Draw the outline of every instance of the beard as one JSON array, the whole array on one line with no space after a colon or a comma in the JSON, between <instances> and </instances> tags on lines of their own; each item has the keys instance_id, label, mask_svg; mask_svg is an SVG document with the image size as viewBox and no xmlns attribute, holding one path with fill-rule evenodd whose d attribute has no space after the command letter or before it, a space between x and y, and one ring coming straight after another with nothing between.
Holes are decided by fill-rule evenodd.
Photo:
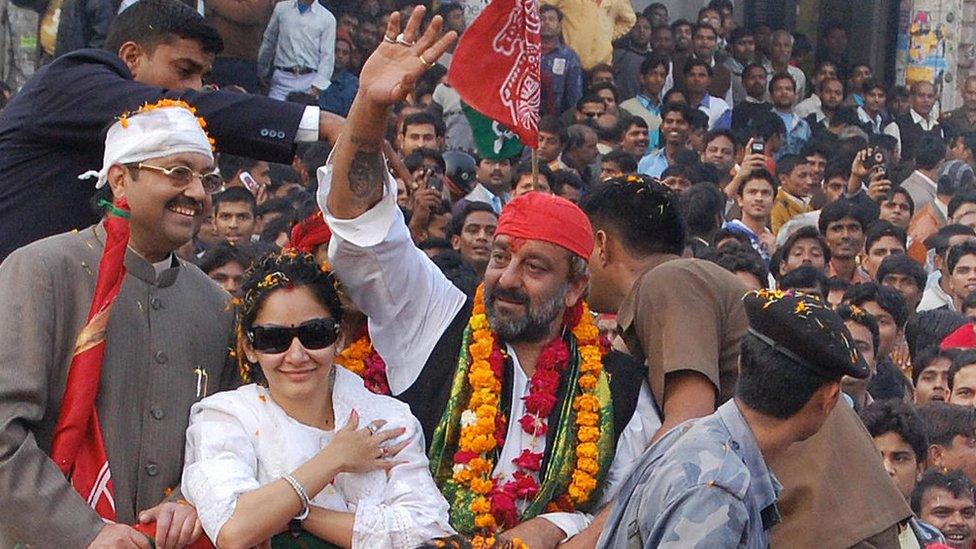
<instances>
[{"instance_id":1,"label":"beard","mask_svg":"<svg viewBox=\"0 0 976 549\"><path fill-rule=\"evenodd\" d=\"M551 325L556 318L565 312L564 300L569 290L569 283L564 283L542 298L536 303L525 293L515 290L509 290L495 287L485 294L486 313L492 330L502 340L509 343L533 343L541 341L549 335ZM502 315L495 307L495 302L498 297L524 305L528 311L521 315Z\"/></svg>"}]
</instances>

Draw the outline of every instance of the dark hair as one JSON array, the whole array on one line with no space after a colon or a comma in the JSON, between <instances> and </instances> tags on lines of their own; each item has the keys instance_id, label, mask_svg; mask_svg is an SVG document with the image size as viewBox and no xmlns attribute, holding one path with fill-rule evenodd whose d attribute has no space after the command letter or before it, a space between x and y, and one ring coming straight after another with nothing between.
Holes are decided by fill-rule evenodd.
<instances>
[{"instance_id":1,"label":"dark hair","mask_svg":"<svg viewBox=\"0 0 976 549\"><path fill-rule=\"evenodd\" d=\"M421 147L414 150L403 159L404 164L411 173L424 165L424 160L433 160L440 168L442 173L446 171L446 163L442 154L437 150L425 147Z\"/></svg>"},{"instance_id":2,"label":"dark hair","mask_svg":"<svg viewBox=\"0 0 976 549\"><path fill-rule=\"evenodd\" d=\"M667 56L659 53L649 53L640 64L640 74L645 75L651 72L655 67L662 66L667 70L670 64L670 61Z\"/></svg>"},{"instance_id":3,"label":"dark hair","mask_svg":"<svg viewBox=\"0 0 976 549\"><path fill-rule=\"evenodd\" d=\"M577 111L582 111L583 105L589 103L598 103L602 106L604 103L603 99L594 93L590 92L585 94L581 97L577 103L576 108Z\"/></svg>"},{"instance_id":4,"label":"dark hair","mask_svg":"<svg viewBox=\"0 0 976 549\"><path fill-rule=\"evenodd\" d=\"M254 321L268 296L276 290L283 288L309 287L316 299L337 323L342 320L343 310L336 288L336 280L331 271L323 271L317 263L312 255L305 253L284 252L269 254L257 262L246 272L242 287L243 300L237 311L237 323L236 332L237 338L236 355L242 378L246 383L251 377L254 382L266 384L261 369L249 361L243 351L247 334L253 327Z\"/></svg>"},{"instance_id":5,"label":"dark hair","mask_svg":"<svg viewBox=\"0 0 976 549\"><path fill-rule=\"evenodd\" d=\"M275 189L286 183L302 183L301 179L297 171L290 165L273 163L269 165L269 174L271 181L268 188Z\"/></svg>"},{"instance_id":6,"label":"dark hair","mask_svg":"<svg viewBox=\"0 0 976 549\"><path fill-rule=\"evenodd\" d=\"M884 278L890 274L898 274L908 277L915 283L919 290L924 290L927 279L924 268L906 254L895 254L887 257L883 260L878 269L876 275L876 280L883 283Z\"/></svg>"},{"instance_id":7,"label":"dark hair","mask_svg":"<svg viewBox=\"0 0 976 549\"><path fill-rule=\"evenodd\" d=\"M798 241L806 239L816 240L820 246L825 264L829 264L831 256L829 247L826 241L815 226L804 226L799 228L792 234L787 239L779 249L782 250L781 261L785 263L792 249Z\"/></svg>"},{"instance_id":8,"label":"dark hair","mask_svg":"<svg viewBox=\"0 0 976 549\"><path fill-rule=\"evenodd\" d=\"M693 29L695 25L686 19L681 18L672 22L670 26L674 32L679 27L685 26L689 27Z\"/></svg>"},{"instance_id":9,"label":"dark hair","mask_svg":"<svg viewBox=\"0 0 976 549\"><path fill-rule=\"evenodd\" d=\"M930 170L935 168L945 159L946 151L946 146L943 140L931 134L923 134L919 140L914 150L914 159L918 168Z\"/></svg>"},{"instance_id":10,"label":"dark hair","mask_svg":"<svg viewBox=\"0 0 976 549\"><path fill-rule=\"evenodd\" d=\"M918 367L922 362L919 357L919 351L932 347L937 347L944 338L963 325L968 321L959 313L943 309L934 309L918 313L907 322L905 328L905 337L913 363L916 367L912 374L918 371Z\"/></svg>"},{"instance_id":11,"label":"dark hair","mask_svg":"<svg viewBox=\"0 0 976 549\"><path fill-rule=\"evenodd\" d=\"M618 128L622 136L631 126L637 126L645 129L649 129L649 126L643 118L638 116L621 114L618 118Z\"/></svg>"},{"instance_id":12,"label":"dark hair","mask_svg":"<svg viewBox=\"0 0 976 549\"><path fill-rule=\"evenodd\" d=\"M729 245L712 251L705 259L720 266L731 273L746 272L752 274L757 280L762 288L766 288L769 284L768 273L761 257L751 246L741 245Z\"/></svg>"},{"instance_id":13,"label":"dark hair","mask_svg":"<svg viewBox=\"0 0 976 549\"><path fill-rule=\"evenodd\" d=\"M245 271L249 268L254 260L253 256L240 246L233 246L225 242L220 242L208 249L204 253L196 262L197 267L202 271L207 274L232 262L237 262Z\"/></svg>"},{"instance_id":14,"label":"dark hair","mask_svg":"<svg viewBox=\"0 0 976 549\"><path fill-rule=\"evenodd\" d=\"M196 41L205 53L217 55L224 49L223 41L215 28L206 23L204 19L197 11L186 4L177 0L140 0L115 16L110 25L103 48L116 55L125 42L134 42L150 52L160 43L171 43L176 37Z\"/></svg>"},{"instance_id":15,"label":"dark hair","mask_svg":"<svg viewBox=\"0 0 976 549\"><path fill-rule=\"evenodd\" d=\"M529 160L519 163L515 168L512 179L514 185L525 175L532 174L532 164ZM538 175L545 178L547 184L551 187L553 179L553 172L548 166L541 162L538 164Z\"/></svg>"},{"instance_id":16,"label":"dark hair","mask_svg":"<svg viewBox=\"0 0 976 549\"><path fill-rule=\"evenodd\" d=\"M960 260L967 255L976 255L976 242L966 241L951 247L948 251L946 260L948 271L951 275Z\"/></svg>"},{"instance_id":17,"label":"dark hair","mask_svg":"<svg viewBox=\"0 0 976 549\"><path fill-rule=\"evenodd\" d=\"M976 204L976 191L967 191L956 194L951 198L947 207L947 213L949 218L953 217L958 208L965 204Z\"/></svg>"},{"instance_id":18,"label":"dark hair","mask_svg":"<svg viewBox=\"0 0 976 549\"><path fill-rule=\"evenodd\" d=\"M950 392L954 386L954 378L957 372L966 366L976 364L976 349L954 349L952 360L952 364L948 373L948 385Z\"/></svg>"},{"instance_id":19,"label":"dark hair","mask_svg":"<svg viewBox=\"0 0 976 549\"><path fill-rule=\"evenodd\" d=\"M556 13L559 21L562 21L564 16L561 10L557 7L553 5L549 4L542 4L538 7L540 16L542 13L551 11Z\"/></svg>"},{"instance_id":20,"label":"dark hair","mask_svg":"<svg viewBox=\"0 0 976 549\"><path fill-rule=\"evenodd\" d=\"M612 83L608 82L602 82L595 84L591 85L588 91L592 94L596 95L600 91L605 90L609 90L613 94L615 102L619 102L619 93L616 87Z\"/></svg>"},{"instance_id":21,"label":"dark hair","mask_svg":"<svg viewBox=\"0 0 976 549\"><path fill-rule=\"evenodd\" d=\"M880 80L872 77L865 80L862 85L862 94L866 94L870 91L875 89L879 89L887 95L888 91L884 83Z\"/></svg>"},{"instance_id":22,"label":"dark hair","mask_svg":"<svg viewBox=\"0 0 976 549\"><path fill-rule=\"evenodd\" d=\"M248 204L252 214L256 216L257 205L254 195L249 191L242 187L230 187L218 193L214 194L212 198L213 202L213 211L215 216L218 213L222 204L227 203L244 203Z\"/></svg>"},{"instance_id":23,"label":"dark hair","mask_svg":"<svg viewBox=\"0 0 976 549\"><path fill-rule=\"evenodd\" d=\"M580 176L575 171L567 170L556 170L554 174L551 190L556 194L560 194L565 186L569 186L578 190L583 189L583 182Z\"/></svg>"},{"instance_id":24,"label":"dark hair","mask_svg":"<svg viewBox=\"0 0 976 549\"><path fill-rule=\"evenodd\" d=\"M639 158L638 160L634 155L622 150L615 149L602 156L602 162L614 162L624 174L629 174L636 173Z\"/></svg>"},{"instance_id":25,"label":"dark hair","mask_svg":"<svg viewBox=\"0 0 976 549\"><path fill-rule=\"evenodd\" d=\"M710 25L702 23L697 23L692 26L692 36L694 36L701 30L706 29L711 31L715 34L717 39L719 37L719 33L715 28ZM705 10L710 9L706 6L699 11L699 15Z\"/></svg>"},{"instance_id":26,"label":"dark hair","mask_svg":"<svg viewBox=\"0 0 976 549\"><path fill-rule=\"evenodd\" d=\"M972 437L976 431L976 411L973 407L939 402L930 402L919 408L919 412L926 426L931 445L950 446L955 436L963 436Z\"/></svg>"},{"instance_id":27,"label":"dark hair","mask_svg":"<svg viewBox=\"0 0 976 549\"><path fill-rule=\"evenodd\" d=\"M783 419L787 419L797 414L820 388L827 384L839 381L840 375L833 379L828 379L809 370L760 340L751 334L746 334L742 341L739 368L739 375L736 385L736 397L751 409L768 416Z\"/></svg>"},{"instance_id":28,"label":"dark hair","mask_svg":"<svg viewBox=\"0 0 976 549\"><path fill-rule=\"evenodd\" d=\"M750 71L757 69L762 70L764 74L768 74L766 67L760 63L754 63L747 64L743 69L742 74L742 78L745 78Z\"/></svg>"},{"instance_id":29,"label":"dark hair","mask_svg":"<svg viewBox=\"0 0 976 549\"><path fill-rule=\"evenodd\" d=\"M681 88L673 87L663 94L662 100L662 104L666 106L670 104L683 104L687 105L687 96ZM678 101L671 99L677 95L681 95L683 101ZM663 120L663 110L661 116Z\"/></svg>"},{"instance_id":30,"label":"dark hair","mask_svg":"<svg viewBox=\"0 0 976 549\"><path fill-rule=\"evenodd\" d=\"M972 292L964 299L961 308L964 314L967 309L976 308L976 292Z\"/></svg>"},{"instance_id":31,"label":"dark hair","mask_svg":"<svg viewBox=\"0 0 976 549\"><path fill-rule=\"evenodd\" d=\"M799 156L806 158L813 155L820 155L829 162L834 156L834 151L832 151L830 146L822 140L816 139L804 145Z\"/></svg>"},{"instance_id":32,"label":"dark hair","mask_svg":"<svg viewBox=\"0 0 976 549\"><path fill-rule=\"evenodd\" d=\"M965 473L957 469L950 470L944 473L936 469L930 469L925 472L915 486L911 495L910 503L913 511L916 515L920 515L922 511L922 501L927 491L931 488L943 489L948 492L955 498L966 498L976 501L974 494L974 486Z\"/></svg>"},{"instance_id":33,"label":"dark hair","mask_svg":"<svg viewBox=\"0 0 976 549\"><path fill-rule=\"evenodd\" d=\"M595 227L610 228L619 235L622 241L629 250L642 256L660 253L681 254L684 248L685 234L684 222L679 213L675 195L667 188L652 178L640 175L611 179L587 193L579 206L589 217Z\"/></svg>"},{"instance_id":34,"label":"dark hair","mask_svg":"<svg viewBox=\"0 0 976 549\"><path fill-rule=\"evenodd\" d=\"M808 164L808 162L805 156L794 154L785 154L776 161L777 174L791 174L798 166Z\"/></svg>"},{"instance_id":35,"label":"dark hair","mask_svg":"<svg viewBox=\"0 0 976 549\"><path fill-rule=\"evenodd\" d=\"M478 201L468 201L464 206L452 219L447 232L448 236L461 235L465 223L470 214L478 211L489 213L497 219L498 215L494 210L490 204Z\"/></svg>"},{"instance_id":36,"label":"dark hair","mask_svg":"<svg viewBox=\"0 0 976 549\"><path fill-rule=\"evenodd\" d=\"M661 110L660 116L663 121L667 114L674 112L680 113L686 122L691 123L693 109L688 105L684 103L677 103L674 102L670 103L666 103Z\"/></svg>"},{"instance_id":37,"label":"dark hair","mask_svg":"<svg viewBox=\"0 0 976 549\"><path fill-rule=\"evenodd\" d=\"M883 237L891 237L896 239L905 249L907 241L907 235L905 230L885 220L878 220L871 224L866 233L865 245L864 250L869 253L872 246Z\"/></svg>"},{"instance_id":38,"label":"dark hair","mask_svg":"<svg viewBox=\"0 0 976 549\"><path fill-rule=\"evenodd\" d=\"M909 208L909 218L913 217L915 212L915 204L909 192L902 187L897 186L890 189L885 195L881 201L881 203L892 201L897 193L898 194L902 195L907 203Z\"/></svg>"},{"instance_id":39,"label":"dark hair","mask_svg":"<svg viewBox=\"0 0 976 549\"><path fill-rule=\"evenodd\" d=\"M538 131L556 135L559 139L561 143L564 147L568 139L566 132L566 127L558 117L549 115L539 119Z\"/></svg>"},{"instance_id":40,"label":"dark hair","mask_svg":"<svg viewBox=\"0 0 976 549\"><path fill-rule=\"evenodd\" d=\"M836 177L841 177L846 180L850 179L851 171L851 163L839 158L834 158L828 162L825 168L823 179L824 182Z\"/></svg>"},{"instance_id":41,"label":"dark hair","mask_svg":"<svg viewBox=\"0 0 976 549\"><path fill-rule=\"evenodd\" d=\"M808 265L797 268L782 276L778 282L778 289L785 290L819 287L819 296L822 300L826 301L828 290L828 280L825 273L821 269Z\"/></svg>"},{"instance_id":42,"label":"dark hair","mask_svg":"<svg viewBox=\"0 0 976 549\"><path fill-rule=\"evenodd\" d=\"M277 245L275 240L283 233L287 233L290 237L290 232L294 223L290 217L284 216L280 216L264 224L257 242L268 244Z\"/></svg>"},{"instance_id":43,"label":"dark hair","mask_svg":"<svg viewBox=\"0 0 976 549\"><path fill-rule=\"evenodd\" d=\"M855 284L846 290L843 296L843 301L862 308L868 302L875 302L882 309L891 315L899 329L904 328L910 313L902 295L898 291L875 282L867 282Z\"/></svg>"},{"instance_id":44,"label":"dark hair","mask_svg":"<svg viewBox=\"0 0 976 549\"><path fill-rule=\"evenodd\" d=\"M748 124L750 130L750 137L761 137L767 141L776 135L783 136L786 134L786 129L785 124L780 116L770 111L765 111L754 114Z\"/></svg>"},{"instance_id":45,"label":"dark hair","mask_svg":"<svg viewBox=\"0 0 976 549\"><path fill-rule=\"evenodd\" d=\"M976 232L971 228L967 226L959 224L952 224L941 227L937 233L927 238L924 242L927 248L934 249L937 255L944 256L950 247L950 240L952 236L976 236Z\"/></svg>"},{"instance_id":46,"label":"dark hair","mask_svg":"<svg viewBox=\"0 0 976 549\"><path fill-rule=\"evenodd\" d=\"M691 109L689 120L690 128L691 130L707 131L709 122L708 115L699 109Z\"/></svg>"},{"instance_id":47,"label":"dark hair","mask_svg":"<svg viewBox=\"0 0 976 549\"><path fill-rule=\"evenodd\" d=\"M873 402L862 411L860 415L861 419L871 436L875 438L890 433L894 433L901 437L912 449L915 454L917 463L924 465L929 444L924 422L915 407L902 401L896 400L884 400Z\"/></svg>"},{"instance_id":48,"label":"dark hair","mask_svg":"<svg viewBox=\"0 0 976 549\"><path fill-rule=\"evenodd\" d=\"M730 45L734 45L741 40L748 37L755 37L755 32L751 28L740 26L732 30L729 37L728 41Z\"/></svg>"},{"instance_id":49,"label":"dark hair","mask_svg":"<svg viewBox=\"0 0 976 549\"><path fill-rule=\"evenodd\" d=\"M421 125L429 125L433 126L437 137L443 137L445 133L445 129L443 121L438 117L427 111L422 111L408 114L404 119L402 125L401 133L405 134L408 126Z\"/></svg>"},{"instance_id":50,"label":"dark hair","mask_svg":"<svg viewBox=\"0 0 976 549\"><path fill-rule=\"evenodd\" d=\"M826 234L828 228L831 223L836 222L846 217L854 218L859 224L862 230L866 230L869 224L869 217L863 210L859 204L845 197L841 197L823 207L818 223L818 228L822 234Z\"/></svg>"},{"instance_id":51,"label":"dark hair","mask_svg":"<svg viewBox=\"0 0 976 549\"><path fill-rule=\"evenodd\" d=\"M843 303L835 309L837 313L845 322L850 321L860 325L868 329L872 337L873 351L877 353L879 342L879 330L877 321L874 316L859 308L856 309L847 303Z\"/></svg>"},{"instance_id":52,"label":"dark hair","mask_svg":"<svg viewBox=\"0 0 976 549\"><path fill-rule=\"evenodd\" d=\"M684 193L679 196L679 207L686 222L688 236L697 236L708 240L721 223L719 219L725 208L726 199L723 193L713 184L707 182L694 184Z\"/></svg>"},{"instance_id":53,"label":"dark hair","mask_svg":"<svg viewBox=\"0 0 976 549\"><path fill-rule=\"evenodd\" d=\"M917 385L918 380L923 372L927 369L938 359L943 358L951 361L955 353L953 350L943 350L936 344L920 350L917 355L912 354L912 372L911 379L913 385Z\"/></svg>"},{"instance_id":54,"label":"dark hair","mask_svg":"<svg viewBox=\"0 0 976 549\"><path fill-rule=\"evenodd\" d=\"M763 169L750 171L747 176L742 179L742 183L736 188L736 195L741 197L748 182L756 180L762 180L768 182L772 187L772 193L775 197L779 187L779 181L772 173L765 169Z\"/></svg>"},{"instance_id":55,"label":"dark hair","mask_svg":"<svg viewBox=\"0 0 976 549\"><path fill-rule=\"evenodd\" d=\"M713 69L706 61L696 58L689 58L682 68L682 73L685 77L696 67L701 67L705 68L709 77L713 77ZM713 30L710 26L704 25L698 25Z\"/></svg>"},{"instance_id":56,"label":"dark hair","mask_svg":"<svg viewBox=\"0 0 976 549\"><path fill-rule=\"evenodd\" d=\"M795 92L797 87L796 80L793 76L787 73L780 72L775 74L770 78L768 86L768 90L770 94L771 94L777 82L781 80L788 80L792 83L794 92Z\"/></svg>"},{"instance_id":57,"label":"dark hair","mask_svg":"<svg viewBox=\"0 0 976 549\"><path fill-rule=\"evenodd\" d=\"M229 180L237 176L240 172L249 170L258 165L262 161L256 159L228 154L229 153L221 153L218 157L218 166L221 173L225 180Z\"/></svg>"},{"instance_id":58,"label":"dark hair","mask_svg":"<svg viewBox=\"0 0 976 549\"><path fill-rule=\"evenodd\" d=\"M260 217L270 213L277 213L283 216L290 216L295 212L295 208L290 201L284 198L271 198L258 205L255 212L256 216Z\"/></svg>"}]
</instances>

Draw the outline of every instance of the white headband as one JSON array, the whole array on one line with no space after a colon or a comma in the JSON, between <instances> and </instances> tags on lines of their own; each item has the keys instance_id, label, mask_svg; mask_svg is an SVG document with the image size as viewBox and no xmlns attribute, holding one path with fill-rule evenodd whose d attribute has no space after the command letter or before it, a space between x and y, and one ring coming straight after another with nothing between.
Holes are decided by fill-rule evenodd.
<instances>
[{"instance_id":1,"label":"white headband","mask_svg":"<svg viewBox=\"0 0 976 549\"><path fill-rule=\"evenodd\" d=\"M103 165L100 171L89 171L80 175L79 180L97 177L96 188L100 188L105 185L110 167L114 165L135 163L154 158L181 153L196 153L204 155L213 162L213 149L208 137L194 113L181 106L162 106L155 108L147 109L132 115L124 116L110 127L106 135Z\"/></svg>"}]
</instances>

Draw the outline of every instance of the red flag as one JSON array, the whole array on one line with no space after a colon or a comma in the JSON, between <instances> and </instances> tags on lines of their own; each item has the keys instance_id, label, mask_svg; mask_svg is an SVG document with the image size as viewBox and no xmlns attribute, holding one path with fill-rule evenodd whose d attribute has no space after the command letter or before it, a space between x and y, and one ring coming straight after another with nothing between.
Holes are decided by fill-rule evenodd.
<instances>
[{"instance_id":1,"label":"red flag","mask_svg":"<svg viewBox=\"0 0 976 549\"><path fill-rule=\"evenodd\" d=\"M523 143L532 148L537 148L541 84L540 79L541 40L539 35L540 23L537 0L492 0L464 33L455 50L448 75L448 81L466 103L485 116L502 124L517 134Z\"/></svg>"}]
</instances>

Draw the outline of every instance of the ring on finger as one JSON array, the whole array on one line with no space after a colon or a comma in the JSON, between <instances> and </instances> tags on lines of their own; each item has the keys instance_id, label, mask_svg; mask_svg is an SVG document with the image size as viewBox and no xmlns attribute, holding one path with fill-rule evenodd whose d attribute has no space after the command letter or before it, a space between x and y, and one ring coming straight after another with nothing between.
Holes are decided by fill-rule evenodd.
<instances>
[{"instance_id":1,"label":"ring on finger","mask_svg":"<svg viewBox=\"0 0 976 549\"><path fill-rule=\"evenodd\" d=\"M374 424L370 423L371 424L367 424L366 428L370 431L371 435L375 435L377 431L377 427Z\"/></svg>"},{"instance_id":2,"label":"ring on finger","mask_svg":"<svg viewBox=\"0 0 976 549\"><path fill-rule=\"evenodd\" d=\"M401 33L396 37L395 42L398 44L410 47L414 46L416 42L408 42L405 38L404 33Z\"/></svg>"},{"instance_id":3,"label":"ring on finger","mask_svg":"<svg viewBox=\"0 0 976 549\"><path fill-rule=\"evenodd\" d=\"M395 39L391 38L384 34L383 39L384 42L391 44L397 44L397 42Z\"/></svg>"},{"instance_id":4,"label":"ring on finger","mask_svg":"<svg viewBox=\"0 0 976 549\"><path fill-rule=\"evenodd\" d=\"M382 447L381 450L382 456L383 458L387 458L389 455L389 449L386 447Z\"/></svg>"},{"instance_id":5,"label":"ring on finger","mask_svg":"<svg viewBox=\"0 0 976 549\"><path fill-rule=\"evenodd\" d=\"M434 66L434 63L431 62L426 59L423 54L422 54L418 56L419 59L422 64L429 68Z\"/></svg>"}]
</instances>

